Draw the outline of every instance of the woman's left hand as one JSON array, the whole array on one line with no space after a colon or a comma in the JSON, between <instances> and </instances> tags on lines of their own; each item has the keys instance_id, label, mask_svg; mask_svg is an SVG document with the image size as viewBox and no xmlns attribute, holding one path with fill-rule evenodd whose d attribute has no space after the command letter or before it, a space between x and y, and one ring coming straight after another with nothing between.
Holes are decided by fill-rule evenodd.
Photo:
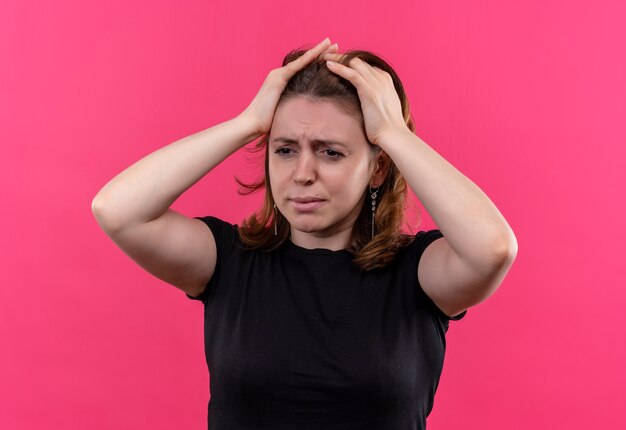
<instances>
[{"instance_id":1,"label":"woman's left hand","mask_svg":"<svg viewBox=\"0 0 626 430\"><path fill-rule=\"evenodd\" d=\"M325 53L323 59L332 61L327 62L328 69L351 82L357 90L361 105L367 137L372 144L379 145L383 136L398 131L410 131L403 118L401 102L395 89L391 75L385 71L371 65L358 58L352 58L347 66L339 63L343 55L336 53Z\"/></svg>"}]
</instances>

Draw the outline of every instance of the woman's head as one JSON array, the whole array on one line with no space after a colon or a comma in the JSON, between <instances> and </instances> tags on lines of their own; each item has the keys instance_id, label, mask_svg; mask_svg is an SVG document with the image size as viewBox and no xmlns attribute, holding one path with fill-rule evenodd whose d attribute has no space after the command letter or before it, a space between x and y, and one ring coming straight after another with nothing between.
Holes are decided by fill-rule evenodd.
<instances>
[{"instance_id":1,"label":"woman's head","mask_svg":"<svg viewBox=\"0 0 626 430\"><path fill-rule=\"evenodd\" d=\"M381 153L376 146L369 144L355 115L346 113L331 100L313 99L306 96L294 96L282 101L276 110L271 128L267 150L269 185L269 191L278 211L290 224L292 239L304 233L319 237L330 237L342 232L349 234L357 219L365 199L365 191L369 186L378 187L383 183L385 172L383 164L378 159Z\"/></svg>"},{"instance_id":2,"label":"woman's head","mask_svg":"<svg viewBox=\"0 0 626 430\"><path fill-rule=\"evenodd\" d=\"M241 239L251 247L271 250L281 245L288 238L292 228L302 232L315 233L325 236L350 229L351 235L349 250L355 254L355 262L365 269L385 266L408 240L401 232L406 198L406 183L389 157L381 149L367 140L358 93L352 84L329 70L324 61L314 61L291 78L282 94L275 112L271 130L256 144L256 150L263 150L265 154L265 176L255 183L246 184L236 179L246 190L244 195L265 187L266 193L263 208L245 221L240 228ZM342 63L347 64L354 56L389 73L400 99L406 124L410 131L414 130L407 99L401 83L394 70L383 60L374 54L366 51L349 51L343 54ZM374 240L371 236L371 220L370 187L378 188ZM283 60L284 66L301 55L306 51L292 51ZM320 202L306 204L298 202L314 198Z\"/></svg>"}]
</instances>

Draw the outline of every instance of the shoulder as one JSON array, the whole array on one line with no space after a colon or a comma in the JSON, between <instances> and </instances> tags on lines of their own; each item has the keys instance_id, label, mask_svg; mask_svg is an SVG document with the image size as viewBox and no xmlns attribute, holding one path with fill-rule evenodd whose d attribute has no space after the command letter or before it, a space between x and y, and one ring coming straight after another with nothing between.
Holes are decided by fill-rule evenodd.
<instances>
[{"instance_id":1,"label":"shoulder","mask_svg":"<svg viewBox=\"0 0 626 430\"><path fill-rule=\"evenodd\" d=\"M221 219L217 217L208 215L209 216L195 217L193 219L197 219L203 222L208 226L215 237L216 241L218 240L233 240L239 238L238 228L238 224L233 224L225 220Z\"/></svg>"},{"instance_id":2,"label":"shoulder","mask_svg":"<svg viewBox=\"0 0 626 430\"><path fill-rule=\"evenodd\" d=\"M467 307L453 297L455 292L446 280L448 268L446 264L448 248L447 241L440 229L420 230L415 236L413 244L414 253L411 257L415 259L416 268L414 274L417 279L417 283L422 292L427 296L429 301L434 305L436 312L446 320L451 319L455 320L460 319L465 315Z\"/></svg>"}]
</instances>

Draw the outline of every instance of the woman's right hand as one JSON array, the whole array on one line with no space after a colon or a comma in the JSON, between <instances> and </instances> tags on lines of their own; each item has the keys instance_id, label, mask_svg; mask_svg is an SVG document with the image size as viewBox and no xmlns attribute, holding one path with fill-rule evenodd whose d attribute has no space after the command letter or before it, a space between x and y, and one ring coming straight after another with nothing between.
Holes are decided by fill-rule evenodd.
<instances>
[{"instance_id":1,"label":"woman's right hand","mask_svg":"<svg viewBox=\"0 0 626 430\"><path fill-rule=\"evenodd\" d=\"M268 133L270 129L278 102L289 80L299 71L314 60L320 57L327 52L337 52L338 48L337 44L329 45L331 41L327 38L320 43L295 60L282 67L271 70L259 91L248 107L239 116L245 117L257 131L258 136Z\"/></svg>"}]
</instances>

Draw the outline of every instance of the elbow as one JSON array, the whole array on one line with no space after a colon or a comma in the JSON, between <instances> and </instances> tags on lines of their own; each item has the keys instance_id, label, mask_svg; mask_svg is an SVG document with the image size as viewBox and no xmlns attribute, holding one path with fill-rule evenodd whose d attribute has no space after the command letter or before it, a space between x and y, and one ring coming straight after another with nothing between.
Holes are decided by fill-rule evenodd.
<instances>
[{"instance_id":1,"label":"elbow","mask_svg":"<svg viewBox=\"0 0 626 430\"><path fill-rule=\"evenodd\" d=\"M94 215L97 216L97 212L98 214L101 210L101 203L99 199L97 194L93 199L91 203L91 210Z\"/></svg>"},{"instance_id":2,"label":"elbow","mask_svg":"<svg viewBox=\"0 0 626 430\"><path fill-rule=\"evenodd\" d=\"M97 195L92 201L91 206L92 213L94 216L98 224L105 232L110 232L115 231L120 228L120 223L116 221L116 218L112 216L111 212L106 206L102 198Z\"/></svg>"},{"instance_id":3,"label":"elbow","mask_svg":"<svg viewBox=\"0 0 626 430\"><path fill-rule=\"evenodd\" d=\"M100 221L100 220L104 218L104 213L106 212L105 205L101 196L100 198L97 194L93 199L91 203L91 210L95 218Z\"/></svg>"},{"instance_id":4,"label":"elbow","mask_svg":"<svg viewBox=\"0 0 626 430\"><path fill-rule=\"evenodd\" d=\"M518 250L518 246L517 241L514 235L511 235L511 237L506 239L497 241L497 244L493 248L494 250L495 260L498 266L510 266L514 261L517 255Z\"/></svg>"}]
</instances>

